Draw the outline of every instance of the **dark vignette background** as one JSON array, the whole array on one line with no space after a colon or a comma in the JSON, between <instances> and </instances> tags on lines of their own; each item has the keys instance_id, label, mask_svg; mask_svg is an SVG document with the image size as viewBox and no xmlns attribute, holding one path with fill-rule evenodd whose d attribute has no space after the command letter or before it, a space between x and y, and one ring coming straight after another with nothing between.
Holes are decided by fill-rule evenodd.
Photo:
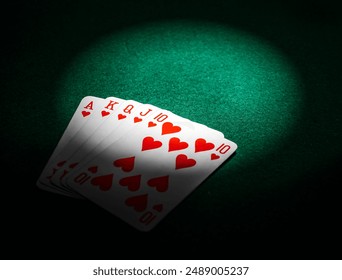
<instances>
[{"instance_id":1,"label":"dark vignette background","mask_svg":"<svg viewBox=\"0 0 342 280\"><path fill-rule=\"evenodd\" d=\"M339 259L341 232L340 228L341 148L341 116L342 101L341 94L342 61L341 14L336 3L331 0L314 2L305 0L273 1L174 0L78 1L39 1L13 1L2 6L1 87L1 146L2 150L1 187L1 231L2 241L11 245L1 249L1 259L43 258L50 259L185 259L216 259ZM262 163L239 174L251 178L243 181L245 188L248 183L269 185L256 196L239 193L229 201L225 215L212 216L183 204L178 207L188 215L172 216L154 231L148 234L143 234L112 220L112 216L88 202L71 199L41 191L35 187L35 183L63 130L54 129L54 117L50 105L52 100L50 87L73 57L77 53L98 36L133 25L138 25L152 20L177 19L206 19L229 24L269 40L291 57L304 80L308 103L301 127L311 128L308 135L299 134L293 140L295 144L305 140L307 147L303 155L315 150L324 151L310 157L315 163L307 167L304 158L302 176L296 178L273 174L272 161L283 160L276 154L268 156ZM277 194L271 191L272 186L289 184L294 191ZM292 166L280 166L290 173Z\"/></svg>"}]
</instances>

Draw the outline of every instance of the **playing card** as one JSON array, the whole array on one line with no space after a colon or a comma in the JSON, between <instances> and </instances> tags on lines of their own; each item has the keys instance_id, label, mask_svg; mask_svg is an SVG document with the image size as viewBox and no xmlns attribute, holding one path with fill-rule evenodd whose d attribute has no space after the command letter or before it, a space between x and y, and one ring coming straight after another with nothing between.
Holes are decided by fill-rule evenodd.
<instances>
[{"instance_id":1,"label":"playing card","mask_svg":"<svg viewBox=\"0 0 342 280\"><path fill-rule=\"evenodd\" d=\"M55 190L51 187L49 182L49 178L52 173L48 167L57 154L61 151L64 146L77 132L82 126L86 122L93 116L94 107L96 108L98 103L104 99L92 96L91 96L87 96L82 99L74 113L71 119L62 136L56 146L46 165L37 182L37 186L43 189L60 194L64 191Z\"/></svg>"},{"instance_id":2,"label":"playing card","mask_svg":"<svg viewBox=\"0 0 342 280\"><path fill-rule=\"evenodd\" d=\"M142 104L132 100L126 102L119 110L118 117L109 119L100 126L98 128L87 140L77 152L75 152L69 160L69 162L74 162L82 164L82 162L87 162L103 150L110 144L130 130L135 129L146 118L159 109L158 107L148 104ZM66 176L60 176L60 183L66 187L64 180ZM63 175L68 173L72 168L67 169L69 170L65 170ZM123 114L127 114L127 117L123 118Z\"/></svg>"},{"instance_id":3,"label":"playing card","mask_svg":"<svg viewBox=\"0 0 342 280\"><path fill-rule=\"evenodd\" d=\"M41 189L50 190L55 187L59 187L58 185L54 185L51 181L54 176L58 171L62 167L66 164L66 160L77 148L81 142L91 135L92 131L96 129L98 125L110 116L111 112L115 111L116 106L117 107L124 101L120 98L110 97L106 99L92 97L87 97L81 101L81 102L63 135L60 141L49 160L38 180L37 184ZM88 118L85 122L83 118Z\"/></svg>"},{"instance_id":4,"label":"playing card","mask_svg":"<svg viewBox=\"0 0 342 280\"><path fill-rule=\"evenodd\" d=\"M153 121L157 118L160 122L164 121L164 116L170 117L174 119L177 118L177 121L182 123L185 126L193 128L204 127L203 125L192 122L184 118L175 115L169 111L161 109L155 106L148 104L138 107L137 111L129 117L125 118L126 122L122 122L117 126L115 130L110 131L111 123L105 122L99 129L98 134L101 135L102 141L99 142L98 140L90 138L88 140L82 153L81 149L74 154L73 159L78 159L78 161L82 161L81 165L77 165L78 168L83 165L90 161L109 146L111 145L124 135L128 135L132 131L143 129L146 127L152 127L156 125ZM66 178L68 176L62 176L60 181L63 185L67 187ZM213 132L218 137L222 137L222 133L213 130ZM90 152L84 152L88 148L93 147L93 150ZM73 169L69 168L68 173ZM95 136L95 132L93 136Z\"/></svg>"},{"instance_id":5,"label":"playing card","mask_svg":"<svg viewBox=\"0 0 342 280\"><path fill-rule=\"evenodd\" d=\"M157 111L141 123L139 129L131 130L112 143L95 157L81 166L77 167L66 176L65 182L74 190L115 215L139 230L146 231L150 230L159 222L236 150L237 145L231 141L223 138L221 133L213 133L212 129L188 121L167 111Z\"/></svg>"},{"instance_id":6,"label":"playing card","mask_svg":"<svg viewBox=\"0 0 342 280\"><path fill-rule=\"evenodd\" d=\"M208 127L202 124L197 123L176 115L171 112L149 104L139 106L135 104L135 112L123 120L127 122L122 121L118 122L114 121L117 119L109 119L101 125L87 141L83 145L84 147L79 149L69 160L71 162L76 162L72 166L79 166L88 162L122 136L132 130L139 129L150 126L153 126L153 119L164 120L159 116L163 116L167 113L170 118L177 119L177 122L181 122L183 126L191 127L196 130L207 130L207 133L211 133L212 137L220 138L224 138L223 133ZM67 170L65 169L63 174L60 178L60 184L67 188L66 177L65 175L73 169L71 167ZM127 111L128 108L131 114L131 109L133 108L134 100L132 104L124 104L123 108L118 110ZM150 122L145 123L146 119Z\"/></svg>"},{"instance_id":7,"label":"playing card","mask_svg":"<svg viewBox=\"0 0 342 280\"><path fill-rule=\"evenodd\" d=\"M59 185L68 188L62 181L65 177L73 168L82 163L83 158L89 158L93 157L94 150L99 147L101 141L108 138L112 141L117 138L128 129L132 128L134 124L140 121L152 111L152 108L157 108L149 104L149 108L140 110L140 108L144 105L134 100L127 100L120 105L112 116L98 126L95 130L92 135L86 138L76 151L66 159L66 163L63 168L60 169L56 172L51 180L55 185ZM140 116L139 120L137 120L138 116Z\"/></svg>"}]
</instances>

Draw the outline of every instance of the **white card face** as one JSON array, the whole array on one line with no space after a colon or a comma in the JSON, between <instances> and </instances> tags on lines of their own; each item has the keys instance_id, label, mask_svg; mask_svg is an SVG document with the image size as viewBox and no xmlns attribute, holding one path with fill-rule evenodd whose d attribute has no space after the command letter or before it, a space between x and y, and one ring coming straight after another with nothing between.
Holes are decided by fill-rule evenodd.
<instances>
[{"instance_id":1,"label":"white card face","mask_svg":"<svg viewBox=\"0 0 342 280\"><path fill-rule=\"evenodd\" d=\"M104 127L101 127L99 132L103 135L100 142L94 145L94 149L93 153L87 156L85 161L91 160L90 159L101 152L111 144L129 131L135 129L139 128L139 127L145 120L150 118L151 115L155 115L161 109L157 107L149 104L142 104L141 106L137 106L135 111L127 118L121 123L117 127L116 131L107 131L109 130L108 126Z\"/></svg>"},{"instance_id":2,"label":"white card face","mask_svg":"<svg viewBox=\"0 0 342 280\"><path fill-rule=\"evenodd\" d=\"M93 106L93 114L92 118L81 127L77 132L56 156L52 162L50 167L53 171L53 175L50 176L49 179L50 186L57 187L61 187L56 180L55 181L56 176L65 165L68 164L67 160L73 152L77 150L79 145L88 138L97 127L103 122L110 117L111 114L116 111L117 107L125 101L119 98L113 97L109 97L101 101L95 109Z\"/></svg>"},{"instance_id":3,"label":"white card face","mask_svg":"<svg viewBox=\"0 0 342 280\"><path fill-rule=\"evenodd\" d=\"M82 99L72 117L68 125L48 161L37 182L37 185L41 188L47 190L52 190L48 187L51 186L50 182L50 178L55 170L56 169L51 168L51 165L56 157L63 149L67 144L78 132L83 126L93 118L96 113L96 109L100 107L104 99L92 96L87 96Z\"/></svg>"},{"instance_id":4,"label":"white card face","mask_svg":"<svg viewBox=\"0 0 342 280\"><path fill-rule=\"evenodd\" d=\"M97 129L94 133L70 159L69 162L76 162L82 164L88 161L93 158L102 151L113 142L118 139L127 132L134 129L138 126L147 118L156 111L161 109L157 107L149 104L144 104L138 103L134 101L128 101L123 104L121 108L119 108L119 115L123 113L127 114L127 118L110 118ZM65 182L65 176L60 178L61 184L66 187L68 186ZM67 172L71 172L70 168Z\"/></svg>"},{"instance_id":5,"label":"white card face","mask_svg":"<svg viewBox=\"0 0 342 280\"><path fill-rule=\"evenodd\" d=\"M67 163L60 169L56 172L51 181L56 185L69 189L63 182L66 175L75 167L80 164L82 164L82 160L87 157L92 157L94 149L98 148L101 141L107 137L112 133L116 136L124 132L125 127L130 128L131 126L126 124L129 124L131 119L139 112L139 108L140 108L144 105L133 100L127 100L118 107L114 113L97 127L90 137L87 138L72 155L71 154L67 160Z\"/></svg>"},{"instance_id":6,"label":"white card face","mask_svg":"<svg viewBox=\"0 0 342 280\"><path fill-rule=\"evenodd\" d=\"M115 215L137 229L144 231L150 230L159 222L237 149L236 144L223 138L220 133L215 133L210 129L204 126L197 125L167 111L161 110L140 124L138 128L129 131L111 144L94 158L69 173L65 179L68 186L87 198Z\"/></svg>"},{"instance_id":7,"label":"white card face","mask_svg":"<svg viewBox=\"0 0 342 280\"><path fill-rule=\"evenodd\" d=\"M180 122L185 126L195 129L194 123L190 121L176 115L166 110L163 110L150 104L146 104L141 106L137 107L137 111L129 118L125 119L127 121L119 124L121 125L116 127L115 131L111 131L107 136L103 138L101 142L96 145L89 145L94 147L91 153L83 153L87 155L82 159L82 163L76 167L78 168L84 166L99 154L106 149L111 145L116 145L113 143L122 137L128 135L136 130L144 129L155 126L159 123L163 122L170 117ZM66 181L66 175L62 179L63 184L67 186ZM106 130L109 126L105 126ZM102 125L101 129L104 127ZM71 170L69 168L69 173ZM107 123L103 124L106 125Z\"/></svg>"},{"instance_id":8,"label":"white card face","mask_svg":"<svg viewBox=\"0 0 342 280\"><path fill-rule=\"evenodd\" d=\"M214 129L208 127L204 125L190 120L185 118L181 117L184 122L190 122L195 126L195 130L197 130L202 131L206 129L210 131L207 132L210 133L214 136L212 137L223 138L224 138L224 134L221 132ZM179 115L178 117L180 117Z\"/></svg>"}]
</instances>

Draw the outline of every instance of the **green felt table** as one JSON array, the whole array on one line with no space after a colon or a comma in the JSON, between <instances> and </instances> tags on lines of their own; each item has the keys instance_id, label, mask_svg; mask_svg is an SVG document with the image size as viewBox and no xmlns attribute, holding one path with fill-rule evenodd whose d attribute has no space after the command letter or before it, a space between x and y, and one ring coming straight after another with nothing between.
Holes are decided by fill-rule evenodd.
<instances>
[{"instance_id":1,"label":"green felt table","mask_svg":"<svg viewBox=\"0 0 342 280\"><path fill-rule=\"evenodd\" d=\"M5 207L5 237L13 243L13 249L2 252L3 258L31 258L33 253L39 258L111 258L115 259L160 258L324 258L334 258L328 252L341 233L337 226L340 212L339 193L342 148L341 91L341 20L333 2L320 3L289 1L249 1L243 5L235 1L89 1L71 3L46 1L15 2L7 8L14 21L9 25L1 61L3 65L2 140L2 160L7 163L2 175L9 178L9 184L2 183L9 194L2 197ZM38 189L35 184L44 166L67 125L80 100L87 94L105 98L111 96L152 104L220 131L238 145L237 153L208 178L150 233L139 232L90 202L54 194ZM307 236L312 236L316 242L313 247ZM42 246L42 236L49 241Z\"/></svg>"}]
</instances>

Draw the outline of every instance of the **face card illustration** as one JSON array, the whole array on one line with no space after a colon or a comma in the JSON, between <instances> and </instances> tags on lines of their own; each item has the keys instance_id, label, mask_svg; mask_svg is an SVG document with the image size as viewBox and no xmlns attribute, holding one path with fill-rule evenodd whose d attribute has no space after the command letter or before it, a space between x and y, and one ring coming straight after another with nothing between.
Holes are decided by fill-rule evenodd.
<instances>
[{"instance_id":1,"label":"face card illustration","mask_svg":"<svg viewBox=\"0 0 342 280\"><path fill-rule=\"evenodd\" d=\"M46 165L37 182L38 187L49 190L48 185L49 187L49 180L48 178L51 173L49 166L52 162L55 157L59 154L64 147L85 123L92 118L94 112L94 108L96 108L99 103L105 99L92 96L85 96L80 102L63 134L55 148Z\"/></svg>"},{"instance_id":2,"label":"face card illustration","mask_svg":"<svg viewBox=\"0 0 342 280\"><path fill-rule=\"evenodd\" d=\"M221 137L205 127L196 130L196 125L186 122L182 118L165 111L153 116L145 121L146 126L134 131L130 131L114 142L94 158L80 167L73 170L66 179L67 184L74 190L139 230L146 231L150 230L159 222L237 149L236 144Z\"/></svg>"}]
</instances>

